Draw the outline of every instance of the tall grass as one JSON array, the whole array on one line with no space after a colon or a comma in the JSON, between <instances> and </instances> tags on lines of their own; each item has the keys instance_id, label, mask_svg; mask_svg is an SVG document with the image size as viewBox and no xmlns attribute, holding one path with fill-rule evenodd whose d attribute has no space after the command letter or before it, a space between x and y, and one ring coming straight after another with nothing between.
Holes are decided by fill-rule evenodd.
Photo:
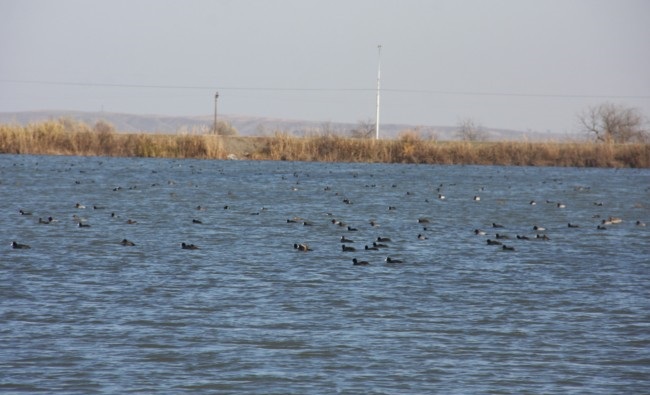
<instances>
[{"instance_id":1,"label":"tall grass","mask_svg":"<svg viewBox=\"0 0 650 395\"><path fill-rule=\"evenodd\" d=\"M227 156L222 147L222 141L220 137L215 135L196 135L184 134L180 135L148 134L141 133L135 134L116 133L111 130L93 130L84 124L68 120L54 120L24 126L12 125L0 125L0 153L31 154L62 155L150 157L192 158L218 158Z\"/></svg>"},{"instance_id":2,"label":"tall grass","mask_svg":"<svg viewBox=\"0 0 650 395\"><path fill-rule=\"evenodd\" d=\"M591 142L478 142L456 141L439 142L420 138L417 133L405 133L395 140L356 139L334 135L321 135L306 137L296 137L282 132L266 137L230 137L196 134L134 134L118 133L106 128L91 128L84 124L68 120L54 120L25 126L11 125L0 125L0 153L31 154L183 158L226 159L230 154L255 160L318 161L331 162L373 162L396 163L548 166L594 167L623 167L650 168L650 144L639 143L629 144L610 144Z\"/></svg>"}]
</instances>

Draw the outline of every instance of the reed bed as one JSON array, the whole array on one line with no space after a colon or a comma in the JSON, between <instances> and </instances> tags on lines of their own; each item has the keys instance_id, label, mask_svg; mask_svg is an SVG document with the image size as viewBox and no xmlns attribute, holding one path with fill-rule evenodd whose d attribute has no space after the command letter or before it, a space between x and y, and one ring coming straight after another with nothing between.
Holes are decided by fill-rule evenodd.
<instances>
[{"instance_id":1,"label":"reed bed","mask_svg":"<svg viewBox=\"0 0 650 395\"><path fill-rule=\"evenodd\" d=\"M592 142L483 142L449 141L442 142L422 139L415 134L405 134L394 140L359 139L333 135L298 137L280 131L267 137L229 137L199 134L170 134L119 133L103 128L91 128L84 124L66 120L56 120L23 126L15 125L0 125L0 153L51 155L67 155L222 159L233 157L258 160L313 161L334 162L359 162L498 165L584 167L621 167L650 168L650 143L612 144Z\"/></svg>"}]
</instances>

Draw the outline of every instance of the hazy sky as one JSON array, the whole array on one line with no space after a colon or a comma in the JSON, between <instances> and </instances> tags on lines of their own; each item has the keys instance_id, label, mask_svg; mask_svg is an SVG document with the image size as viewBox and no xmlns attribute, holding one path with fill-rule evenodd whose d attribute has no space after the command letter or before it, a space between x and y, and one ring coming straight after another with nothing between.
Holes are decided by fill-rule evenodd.
<instances>
[{"instance_id":1,"label":"hazy sky","mask_svg":"<svg viewBox=\"0 0 650 395\"><path fill-rule=\"evenodd\" d=\"M381 44L381 123L404 123L416 125L456 125L460 119L472 119L485 127L570 133L577 128L576 114L590 106L609 101L640 109L645 116L650 118L650 0L227 0L0 0L0 112L45 109L119 112L168 115L211 115L214 110L214 91L219 90L219 114L340 122L374 121L379 44Z\"/></svg>"}]
</instances>

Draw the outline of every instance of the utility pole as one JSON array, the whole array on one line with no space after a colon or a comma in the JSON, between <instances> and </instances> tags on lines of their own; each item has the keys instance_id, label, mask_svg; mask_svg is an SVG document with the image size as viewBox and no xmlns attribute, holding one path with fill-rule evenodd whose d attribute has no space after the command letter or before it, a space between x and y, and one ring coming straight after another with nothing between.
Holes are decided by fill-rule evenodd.
<instances>
[{"instance_id":1,"label":"utility pole","mask_svg":"<svg viewBox=\"0 0 650 395\"><path fill-rule=\"evenodd\" d=\"M217 91L215 94L215 99L214 118L214 128L213 132L214 134L218 134L217 123L217 104L219 96L219 92Z\"/></svg>"},{"instance_id":2,"label":"utility pole","mask_svg":"<svg viewBox=\"0 0 650 395\"><path fill-rule=\"evenodd\" d=\"M377 80L376 103L376 120L375 129L376 139L379 139L379 135L380 113L380 83L381 55L381 51L382 45L378 45L378 63Z\"/></svg>"}]
</instances>

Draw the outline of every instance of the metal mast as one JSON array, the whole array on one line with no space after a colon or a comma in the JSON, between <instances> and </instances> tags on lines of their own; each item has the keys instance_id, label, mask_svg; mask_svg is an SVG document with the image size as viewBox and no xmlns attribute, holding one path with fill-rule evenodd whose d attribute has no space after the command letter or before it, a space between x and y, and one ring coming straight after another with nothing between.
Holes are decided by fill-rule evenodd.
<instances>
[{"instance_id":1,"label":"metal mast","mask_svg":"<svg viewBox=\"0 0 650 395\"><path fill-rule=\"evenodd\" d=\"M376 103L376 120L375 129L376 139L379 139L379 135L380 113L380 87L381 55L381 51L382 45L378 45L378 63L377 80Z\"/></svg>"}]
</instances>

